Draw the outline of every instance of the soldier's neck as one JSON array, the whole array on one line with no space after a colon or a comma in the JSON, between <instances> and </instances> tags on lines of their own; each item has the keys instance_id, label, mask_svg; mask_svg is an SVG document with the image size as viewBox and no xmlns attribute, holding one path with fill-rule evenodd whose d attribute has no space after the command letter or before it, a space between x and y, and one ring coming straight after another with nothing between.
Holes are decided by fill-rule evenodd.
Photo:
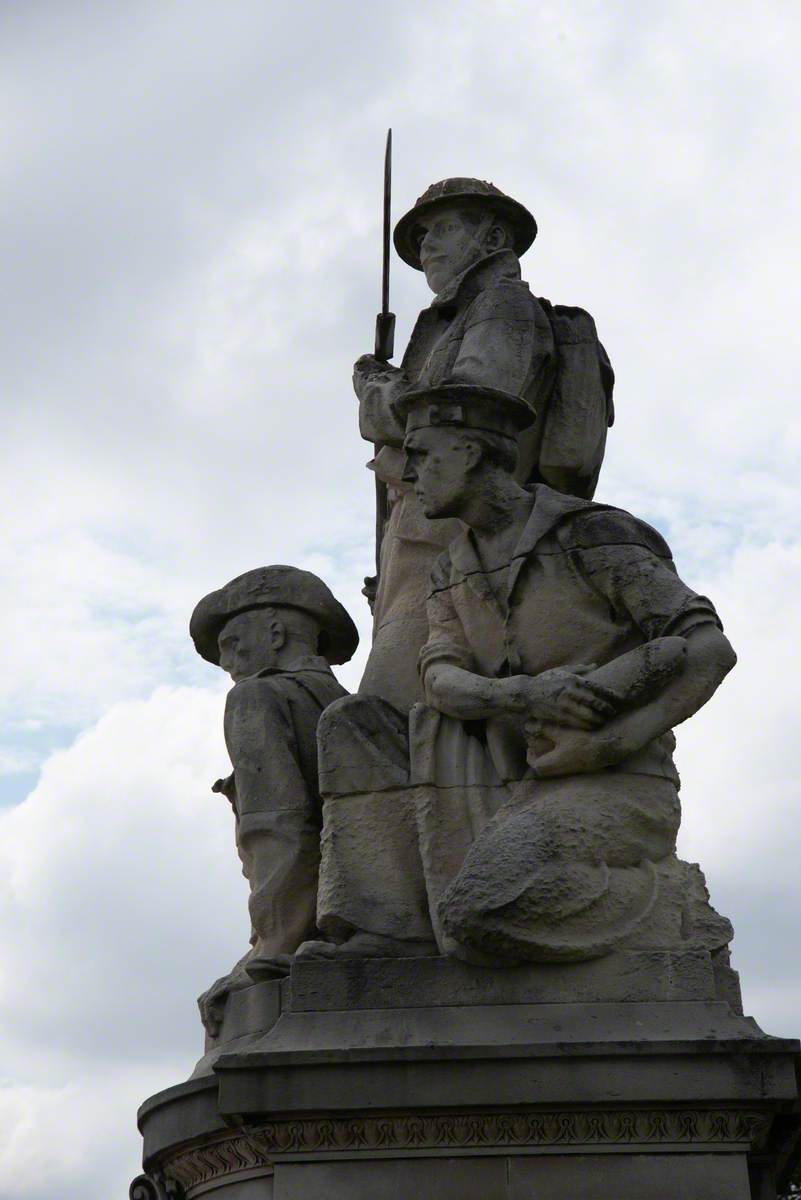
<instances>
[{"instance_id":1,"label":"soldier's neck","mask_svg":"<svg viewBox=\"0 0 801 1200\"><path fill-rule=\"evenodd\" d=\"M457 267L454 273L447 282L441 285L432 302L436 307L451 302L465 280L487 264L491 265L497 262L509 262L510 266L517 263L519 272L519 264L513 250L509 248L503 248L489 253L483 253L469 261L466 265Z\"/></svg>"},{"instance_id":2,"label":"soldier's neck","mask_svg":"<svg viewBox=\"0 0 801 1200\"><path fill-rule=\"evenodd\" d=\"M492 481L494 486L483 489L481 495L473 497L460 519L470 527L481 559L487 570L508 561L529 519L534 501L533 496L506 475Z\"/></svg>"},{"instance_id":3,"label":"soldier's neck","mask_svg":"<svg viewBox=\"0 0 801 1200\"><path fill-rule=\"evenodd\" d=\"M316 657L318 653L317 647L311 645L305 640L288 637L276 656L275 669L282 671L288 670L299 660L310 657Z\"/></svg>"}]
</instances>

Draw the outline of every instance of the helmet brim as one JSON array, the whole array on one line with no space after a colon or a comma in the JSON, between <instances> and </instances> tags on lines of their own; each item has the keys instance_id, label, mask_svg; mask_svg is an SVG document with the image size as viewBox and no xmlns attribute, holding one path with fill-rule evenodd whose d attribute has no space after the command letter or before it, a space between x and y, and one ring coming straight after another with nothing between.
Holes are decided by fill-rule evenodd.
<instances>
[{"instance_id":1,"label":"helmet brim","mask_svg":"<svg viewBox=\"0 0 801 1200\"><path fill-rule=\"evenodd\" d=\"M401 259L417 270L423 270L419 255L421 219L438 208L457 205L492 209L511 226L514 240L512 247L519 258L530 248L537 234L537 224L531 213L520 203L507 196L478 195L474 192L456 192L435 197L417 204L400 219L395 228L393 238L396 250Z\"/></svg>"},{"instance_id":2,"label":"helmet brim","mask_svg":"<svg viewBox=\"0 0 801 1200\"><path fill-rule=\"evenodd\" d=\"M203 598L195 608L190 621L190 635L199 654L209 662L219 665L220 655L218 642L219 634L229 620L246 611L268 607L296 608L311 615L318 622L323 643L319 651L331 666L348 662L358 648L359 636L353 621L322 580L300 569L279 566L248 572ZM272 577L268 572L282 572Z\"/></svg>"}]
</instances>

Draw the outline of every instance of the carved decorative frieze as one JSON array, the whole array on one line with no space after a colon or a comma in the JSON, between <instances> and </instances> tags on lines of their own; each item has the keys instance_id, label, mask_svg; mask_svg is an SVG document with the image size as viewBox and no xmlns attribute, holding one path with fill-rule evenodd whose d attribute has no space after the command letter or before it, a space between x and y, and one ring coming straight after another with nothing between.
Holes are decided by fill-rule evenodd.
<instances>
[{"instance_id":1,"label":"carved decorative frieze","mask_svg":"<svg viewBox=\"0 0 801 1200\"><path fill-rule=\"evenodd\" d=\"M195 1186L228 1176L256 1170L268 1171L270 1167L270 1158L256 1130L253 1137L242 1131L238 1131L221 1139L183 1153L165 1163L165 1171L187 1191Z\"/></svg>"},{"instance_id":2,"label":"carved decorative frieze","mask_svg":"<svg viewBox=\"0 0 801 1200\"><path fill-rule=\"evenodd\" d=\"M770 1125L772 1115L753 1110L643 1108L606 1110L592 1112L567 1110L520 1112L460 1113L277 1120L231 1133L226 1137L179 1154L162 1164L165 1174L189 1192L195 1187L233 1174L270 1169L273 1157L343 1152L373 1154L389 1151L521 1150L562 1146L591 1147L701 1144L717 1146L740 1144L758 1148Z\"/></svg>"}]
</instances>

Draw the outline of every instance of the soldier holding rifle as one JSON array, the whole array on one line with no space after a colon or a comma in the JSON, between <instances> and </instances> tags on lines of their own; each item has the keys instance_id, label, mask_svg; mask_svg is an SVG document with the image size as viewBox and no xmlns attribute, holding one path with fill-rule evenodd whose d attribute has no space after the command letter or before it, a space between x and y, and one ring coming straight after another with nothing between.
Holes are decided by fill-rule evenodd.
<instances>
[{"instance_id":1,"label":"soldier holding rifle","mask_svg":"<svg viewBox=\"0 0 801 1200\"><path fill-rule=\"evenodd\" d=\"M374 641L359 691L379 696L405 711L420 698L416 656L427 638L425 603L432 563L461 530L456 520L428 521L402 475L404 424L398 407L408 390L449 381L498 388L523 400L537 415L535 423L520 437L518 479L524 485L542 481L563 492L591 499L603 459L607 427L611 424L613 373L590 316L582 310L557 307L535 297L521 278L519 259L536 237L537 223L524 206L490 183L470 178L450 178L430 186L395 226L394 245L403 261L423 273L435 299L419 316L400 367L390 365L393 316L388 311L389 191L385 175L385 255L383 309L377 324L376 354L364 355L354 365L354 386L359 402L360 432L377 447L372 465L377 477L378 582L374 602Z\"/></svg>"}]
</instances>

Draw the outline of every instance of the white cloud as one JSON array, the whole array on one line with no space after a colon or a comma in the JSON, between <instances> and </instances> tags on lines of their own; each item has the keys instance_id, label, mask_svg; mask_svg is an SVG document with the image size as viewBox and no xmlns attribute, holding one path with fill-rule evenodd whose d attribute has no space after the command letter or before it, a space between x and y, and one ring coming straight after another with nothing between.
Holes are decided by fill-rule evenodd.
<instances>
[{"instance_id":1,"label":"white cloud","mask_svg":"<svg viewBox=\"0 0 801 1200\"><path fill-rule=\"evenodd\" d=\"M131 1117L143 1097L159 1084L159 1072L130 1065L107 1070L97 1065L79 1081L59 1086L0 1086L0 1121L4 1133L0 1139L0 1178L4 1200L28 1200L58 1196L59 1200L102 1200L127 1196L130 1180L141 1171L141 1151ZM175 1059L171 1078L179 1077L184 1064Z\"/></svg>"},{"instance_id":2,"label":"white cloud","mask_svg":"<svg viewBox=\"0 0 801 1200\"><path fill-rule=\"evenodd\" d=\"M7 748L0 745L0 776L31 772L38 764L38 758L34 753L12 746Z\"/></svg>"},{"instance_id":3,"label":"white cloud","mask_svg":"<svg viewBox=\"0 0 801 1200\"><path fill-rule=\"evenodd\" d=\"M740 656L736 667L707 708L679 731L684 790L693 794L693 804L685 816L685 839L690 853L702 855L716 871L734 880L753 870L755 881L763 871L765 880L781 876L794 889L801 849L801 749L796 735L801 699L801 678L795 668L801 636L801 614L797 600L801 587L801 543L788 545L742 546L725 568L698 582L699 588L716 598L728 635Z\"/></svg>"},{"instance_id":4,"label":"white cloud","mask_svg":"<svg viewBox=\"0 0 801 1200\"><path fill-rule=\"evenodd\" d=\"M202 592L252 565L324 553L354 565L350 586L371 568L371 480L362 467L370 449L356 437L349 364L370 342L377 289L381 133L385 123L396 124L396 214L432 177L475 169L527 200L540 219L541 235L524 264L536 290L591 308L618 370L618 423L611 433L601 495L647 515L682 508L690 526L748 529L764 539L798 527L795 480L798 277L784 248L794 236L796 74L792 12L748 4L733 23L718 5L629 12L625 24L603 6L509 3L464 5L456 23L449 5L404 6L404 17L365 22L363 5L311 6L332 37L319 53L302 38L301 73L292 15L241 2L228 6L223 28L210 7L194 17L191 44L177 13L122 5L115 19L60 20L48 30L19 13L6 97L32 126L29 141L11 139L5 165L12 204L5 232L17 321L5 327L7 484L16 512L4 535L1 619L14 633L0 691L0 711L80 724L123 695L143 695L162 679L200 680L185 634L185 618ZM427 294L421 278L396 262L392 274L400 346ZM95 66L74 76L80 48ZM355 597L355 614L368 624L364 601ZM52 154L57 132L66 157Z\"/></svg>"},{"instance_id":5,"label":"white cloud","mask_svg":"<svg viewBox=\"0 0 801 1200\"><path fill-rule=\"evenodd\" d=\"M0 816L0 940L4 947L0 984L0 1026L4 1032L0 1085L0 1170L4 1197L79 1197L108 1194L109 1181L132 1175L140 1149L134 1118L137 1106L150 1093L188 1076L202 1049L202 1030L195 1006L196 995L233 964L248 944L247 892L234 846L232 817L226 802L209 790L211 782L229 769L221 731L222 693L194 688L160 688L147 700L116 704L68 749L51 756L27 801Z\"/></svg>"},{"instance_id":6,"label":"white cloud","mask_svg":"<svg viewBox=\"0 0 801 1200\"><path fill-rule=\"evenodd\" d=\"M678 732L678 763L682 778L683 825L679 851L704 867L714 904L735 923L734 964L741 973L746 1008L769 1033L798 1037L801 1031L798 1006L801 966L794 955L801 898L801 821L801 746L797 735L801 696L801 678L796 667L801 636L801 614L797 600L801 587L801 544L743 545L723 568L693 582L716 599L729 637L739 654L738 664L709 705Z\"/></svg>"}]
</instances>

